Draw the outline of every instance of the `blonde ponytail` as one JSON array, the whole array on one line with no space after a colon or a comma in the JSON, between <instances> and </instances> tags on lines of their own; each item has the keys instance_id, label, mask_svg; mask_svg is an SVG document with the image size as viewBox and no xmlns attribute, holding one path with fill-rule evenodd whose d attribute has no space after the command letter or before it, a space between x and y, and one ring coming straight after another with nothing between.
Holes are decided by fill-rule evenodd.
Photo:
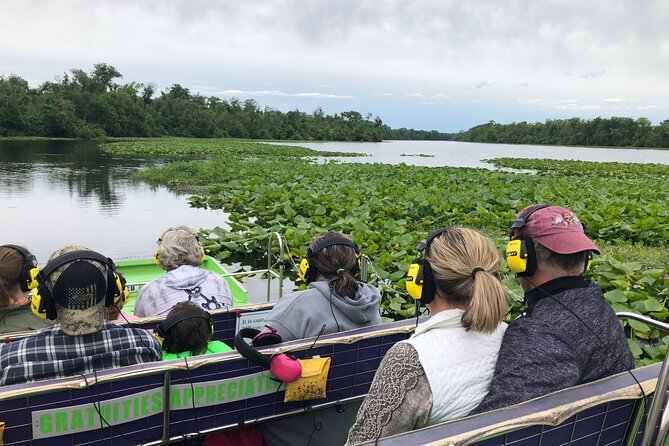
<instances>
[{"instance_id":1,"label":"blonde ponytail","mask_svg":"<svg viewBox=\"0 0 669 446\"><path fill-rule=\"evenodd\" d=\"M489 333L494 331L503 319L508 309L508 296L506 290L497 278L500 261L500 257L492 241L473 230L465 228L453 228L434 239L427 248L425 256L432 269L439 298L443 298L449 303L465 309L461 319L465 329Z\"/></svg>"}]
</instances>

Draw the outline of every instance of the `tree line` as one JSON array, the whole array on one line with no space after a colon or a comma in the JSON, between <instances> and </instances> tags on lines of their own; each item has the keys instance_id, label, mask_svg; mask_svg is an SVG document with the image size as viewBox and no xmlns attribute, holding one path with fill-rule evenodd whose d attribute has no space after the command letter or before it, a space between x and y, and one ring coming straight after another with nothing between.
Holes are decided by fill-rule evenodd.
<instances>
[{"instance_id":1,"label":"tree line","mask_svg":"<svg viewBox=\"0 0 669 446\"><path fill-rule=\"evenodd\" d=\"M89 72L76 68L53 81L47 81L32 89L27 81L16 75L0 76L0 136L39 136L85 138L174 136L197 137L227 137L261 139L325 140L350 141L380 141L386 139L448 140L452 136L448 133L401 128L393 130L379 118L350 111L328 115L319 107L312 114L296 110L283 112L267 107L261 107L253 100L223 99L213 96L208 97L195 93L178 84L157 93L155 85L132 82L122 84L116 82L123 77L115 67L100 62Z\"/></svg>"},{"instance_id":2,"label":"tree line","mask_svg":"<svg viewBox=\"0 0 669 446\"><path fill-rule=\"evenodd\" d=\"M669 120L665 120L660 124L655 126L645 117L635 119L622 117L603 118L599 117L591 120L585 120L578 118L559 120L548 120L543 123L530 123L524 122L508 124L500 124L493 121L470 128L455 135L454 139L459 141L493 143L559 145L594 146L638 147L669 148Z\"/></svg>"}]
</instances>

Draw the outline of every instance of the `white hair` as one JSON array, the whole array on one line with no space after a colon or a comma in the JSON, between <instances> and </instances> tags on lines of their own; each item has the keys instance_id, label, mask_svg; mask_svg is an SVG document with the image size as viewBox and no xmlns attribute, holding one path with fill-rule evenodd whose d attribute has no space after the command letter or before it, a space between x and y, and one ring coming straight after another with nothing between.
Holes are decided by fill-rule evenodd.
<instances>
[{"instance_id":1,"label":"white hair","mask_svg":"<svg viewBox=\"0 0 669 446\"><path fill-rule=\"evenodd\" d=\"M167 271L173 270L183 265L201 266L202 260L202 248L197 238L197 232L189 226L178 226L167 229L162 235L160 239L156 254L160 267Z\"/></svg>"}]
</instances>

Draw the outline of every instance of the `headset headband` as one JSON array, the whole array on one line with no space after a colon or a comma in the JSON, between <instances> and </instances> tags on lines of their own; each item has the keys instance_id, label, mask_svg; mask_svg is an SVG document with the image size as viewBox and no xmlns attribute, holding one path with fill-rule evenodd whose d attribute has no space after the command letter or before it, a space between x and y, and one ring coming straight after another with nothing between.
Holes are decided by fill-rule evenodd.
<instances>
[{"instance_id":1,"label":"headset headband","mask_svg":"<svg viewBox=\"0 0 669 446\"><path fill-rule=\"evenodd\" d=\"M36 257L30 252L26 249L20 246L12 244L3 244L5 245L0 245L0 247L4 247L13 249L20 252L23 256L27 262L33 261L35 268L37 265Z\"/></svg>"},{"instance_id":2,"label":"headset headband","mask_svg":"<svg viewBox=\"0 0 669 446\"><path fill-rule=\"evenodd\" d=\"M211 315L207 312L204 314L191 308L185 307L185 309L171 316L168 316L162 323L158 325L157 329L162 337L175 325L180 322L186 319L193 318L199 318L206 319L209 324L213 324Z\"/></svg>"},{"instance_id":3,"label":"headset headband","mask_svg":"<svg viewBox=\"0 0 669 446\"><path fill-rule=\"evenodd\" d=\"M359 254L359 249L356 243L349 239L344 237L338 236L330 236L332 237L327 237L321 240L316 243L314 248L308 247L307 250L307 260L311 260L313 256L323 249L330 246L339 245L349 246L349 247L353 248L356 254Z\"/></svg>"},{"instance_id":4,"label":"headset headband","mask_svg":"<svg viewBox=\"0 0 669 446\"><path fill-rule=\"evenodd\" d=\"M449 231L453 228L448 227L446 228L442 228L435 231L429 234L417 244L416 249L422 253L429 245L432 241L434 239L440 235Z\"/></svg>"},{"instance_id":5,"label":"headset headband","mask_svg":"<svg viewBox=\"0 0 669 446\"><path fill-rule=\"evenodd\" d=\"M78 260L93 260L101 262L111 270L115 270L115 265L111 258L106 257L94 251L83 250L79 250L66 253L54 259L47 264L41 272L44 278L48 277L57 268L67 263Z\"/></svg>"},{"instance_id":6,"label":"headset headband","mask_svg":"<svg viewBox=\"0 0 669 446\"><path fill-rule=\"evenodd\" d=\"M541 209L549 207L550 205L545 204L541 204L532 207L528 209L515 219L512 223L509 230L511 236L515 232L513 231L523 228L526 224L527 221L532 214Z\"/></svg>"}]
</instances>

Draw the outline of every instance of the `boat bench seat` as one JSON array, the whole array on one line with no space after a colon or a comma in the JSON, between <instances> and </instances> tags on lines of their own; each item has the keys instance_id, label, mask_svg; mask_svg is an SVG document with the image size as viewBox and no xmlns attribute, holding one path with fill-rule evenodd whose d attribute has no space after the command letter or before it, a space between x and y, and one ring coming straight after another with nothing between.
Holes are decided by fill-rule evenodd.
<instances>
[{"instance_id":1,"label":"boat bench seat","mask_svg":"<svg viewBox=\"0 0 669 446\"><path fill-rule=\"evenodd\" d=\"M159 445L162 440L176 439L184 435L257 422L261 418L300 412L307 408L365 395L383 356L396 342L408 338L415 327L415 320L385 324L276 345L262 351L268 354L289 352L298 358L320 355L330 357L332 362L327 382L327 398L300 402L283 403L284 392L265 370L241 357L236 351L154 363L150 363L97 372L70 378L0 387L0 422L6 422L4 440L6 445L50 445L55 443L84 445L103 444L121 445L146 443ZM113 427L102 426L98 410Z\"/></svg>"},{"instance_id":2,"label":"boat bench seat","mask_svg":"<svg viewBox=\"0 0 669 446\"><path fill-rule=\"evenodd\" d=\"M462 445L493 446L511 445L516 446L591 445L612 445L640 444L644 425L640 422L650 404L660 370L661 363L632 370L647 397L647 404L643 404L643 395L638 385L627 371L623 373L560 391L513 406L448 422L395 436L381 439L375 444L386 446L405 446L410 444L449 445L455 446Z\"/></svg>"}]
</instances>

